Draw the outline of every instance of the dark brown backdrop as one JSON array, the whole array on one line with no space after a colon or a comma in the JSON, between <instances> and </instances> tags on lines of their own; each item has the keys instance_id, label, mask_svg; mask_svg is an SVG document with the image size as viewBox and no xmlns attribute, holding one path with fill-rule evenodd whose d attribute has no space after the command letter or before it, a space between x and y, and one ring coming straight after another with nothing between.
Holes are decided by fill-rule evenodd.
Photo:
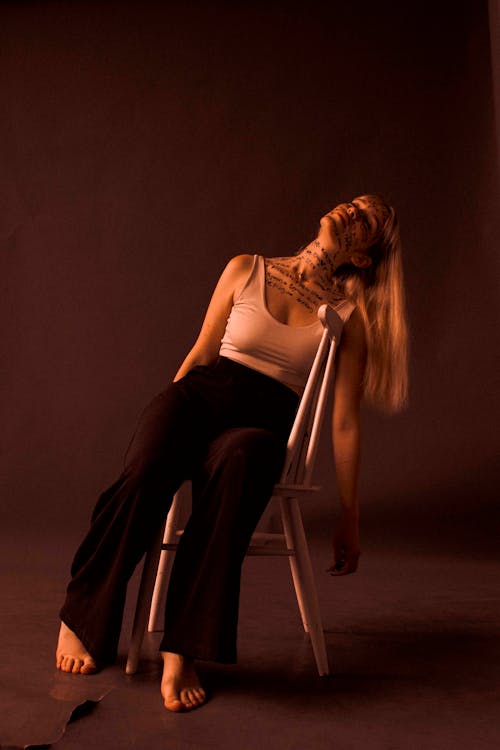
<instances>
[{"instance_id":1,"label":"dark brown backdrop","mask_svg":"<svg viewBox=\"0 0 500 750\"><path fill-rule=\"evenodd\" d=\"M319 216L337 202L366 191L383 191L398 208L402 224L412 341L410 409L394 418L366 411L361 486L364 522L389 533L394 520L431 522L431 542L466 545L472 531L491 529L495 483L496 333L498 329L498 251L494 218L496 160L487 3L471 0L465 3L312 3L298 8L288 3L242 3L238 8L218 2L4 2L0 7L2 46L1 193L6 204L1 216L3 349L2 388L2 509L7 523L62 523L69 508L77 529L86 521L98 492L114 479L140 409L170 379L195 337L212 289L225 262L239 252L290 253L312 237ZM311 522L329 512L325 501L309 511ZM333 478L332 468L323 468L327 482Z\"/></svg>"}]
</instances>

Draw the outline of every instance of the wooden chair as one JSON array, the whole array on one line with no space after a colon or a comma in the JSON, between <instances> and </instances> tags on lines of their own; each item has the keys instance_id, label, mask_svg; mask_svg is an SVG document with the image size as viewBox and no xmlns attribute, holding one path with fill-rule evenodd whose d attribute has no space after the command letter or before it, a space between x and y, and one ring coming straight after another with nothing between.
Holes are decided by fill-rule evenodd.
<instances>
[{"instance_id":1,"label":"wooden chair","mask_svg":"<svg viewBox=\"0 0 500 750\"><path fill-rule=\"evenodd\" d=\"M247 551L248 555L285 555L289 557L294 586L304 630L309 633L319 676L330 674L319 606L311 563L298 499L310 497L321 488L312 484L312 475L316 459L321 429L328 395L333 383L336 347L341 335L343 325L355 307L350 302L345 301L335 308L325 305L319 307L318 316L325 327L288 440L286 456L280 481L274 488L273 496L280 499L283 533L254 533ZM126 668L127 675L136 673L147 620L149 632L161 631L166 590L178 538L182 534L181 519L184 507L185 484L175 496L165 524L145 557Z\"/></svg>"}]
</instances>

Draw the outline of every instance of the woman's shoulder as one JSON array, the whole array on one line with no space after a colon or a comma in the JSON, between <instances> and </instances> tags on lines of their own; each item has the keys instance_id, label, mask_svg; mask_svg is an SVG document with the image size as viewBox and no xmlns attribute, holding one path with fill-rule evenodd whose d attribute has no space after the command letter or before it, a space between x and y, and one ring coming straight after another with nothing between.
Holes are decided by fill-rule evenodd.
<instances>
[{"instance_id":1,"label":"woman's shoulder","mask_svg":"<svg viewBox=\"0 0 500 750\"><path fill-rule=\"evenodd\" d=\"M233 299L235 299L251 275L256 259L256 255L246 254L240 254L230 259L227 263L223 271L219 280L219 286L224 288L230 291Z\"/></svg>"},{"instance_id":2,"label":"woman's shoulder","mask_svg":"<svg viewBox=\"0 0 500 750\"><path fill-rule=\"evenodd\" d=\"M250 254L241 254L235 256L229 260L223 272L224 277L233 279L237 283L241 280L249 277L257 261L259 256Z\"/></svg>"},{"instance_id":3,"label":"woman's shoulder","mask_svg":"<svg viewBox=\"0 0 500 750\"><path fill-rule=\"evenodd\" d=\"M243 272L248 271L252 268L255 261L256 255L252 254L240 254L231 258L228 262L226 266L226 270L233 272Z\"/></svg>"}]
</instances>

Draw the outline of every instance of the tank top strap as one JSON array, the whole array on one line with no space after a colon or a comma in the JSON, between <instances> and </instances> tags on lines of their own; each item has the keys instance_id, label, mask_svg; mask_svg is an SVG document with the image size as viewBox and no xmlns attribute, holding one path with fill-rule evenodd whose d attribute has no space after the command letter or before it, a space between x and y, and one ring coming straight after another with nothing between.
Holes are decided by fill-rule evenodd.
<instances>
[{"instance_id":1,"label":"tank top strap","mask_svg":"<svg viewBox=\"0 0 500 750\"><path fill-rule=\"evenodd\" d=\"M264 309L267 309L266 290L266 277L265 260L264 256L260 255L256 255L254 261L256 268L256 282L258 286L257 290L259 294L260 303Z\"/></svg>"},{"instance_id":2,"label":"tank top strap","mask_svg":"<svg viewBox=\"0 0 500 750\"><path fill-rule=\"evenodd\" d=\"M261 256L254 254L252 266L249 274L245 282L238 295L237 300L245 298L249 296L254 297L257 293L258 297L260 292L260 287L262 287L262 280L263 272L261 269L261 265L260 260ZM262 259L262 270L263 268L263 257Z\"/></svg>"}]
</instances>

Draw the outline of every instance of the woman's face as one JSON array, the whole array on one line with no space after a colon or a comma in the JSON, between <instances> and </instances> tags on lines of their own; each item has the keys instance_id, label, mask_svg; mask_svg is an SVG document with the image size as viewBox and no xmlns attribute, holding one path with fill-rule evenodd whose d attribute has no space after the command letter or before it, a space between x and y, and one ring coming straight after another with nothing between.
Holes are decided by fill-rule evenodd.
<instances>
[{"instance_id":1,"label":"woman's face","mask_svg":"<svg viewBox=\"0 0 500 750\"><path fill-rule=\"evenodd\" d=\"M339 204L331 211L322 217L320 221L320 232L330 238L336 248L346 253L364 253L371 247L379 234L388 216L388 210L384 203L375 196L365 195L356 198L349 202Z\"/></svg>"}]
</instances>

